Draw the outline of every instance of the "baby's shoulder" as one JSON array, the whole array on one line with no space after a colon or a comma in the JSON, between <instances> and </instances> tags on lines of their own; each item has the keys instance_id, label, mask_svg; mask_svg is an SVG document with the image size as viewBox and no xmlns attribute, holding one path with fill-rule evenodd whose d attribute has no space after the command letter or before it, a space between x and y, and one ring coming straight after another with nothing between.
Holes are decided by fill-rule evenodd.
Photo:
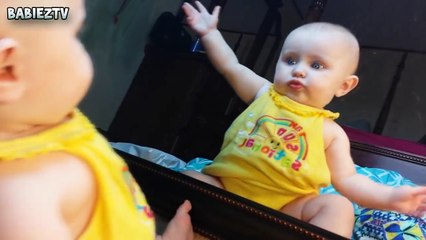
<instances>
[{"instance_id":1,"label":"baby's shoulder","mask_svg":"<svg viewBox=\"0 0 426 240\"><path fill-rule=\"evenodd\" d=\"M77 157L63 152L53 152L34 157L29 159L20 159L1 163L0 174L0 200L8 200L23 204L27 204L48 202L51 204L63 204L69 201L78 201L80 197L87 197L89 192L95 189L95 184L93 175L89 167Z\"/></svg>"},{"instance_id":2,"label":"baby's shoulder","mask_svg":"<svg viewBox=\"0 0 426 240\"><path fill-rule=\"evenodd\" d=\"M23 178L21 179L30 178L36 181L38 180L42 181L52 177L63 176L55 180L59 181L75 175L84 175L90 172L89 167L79 158L71 154L63 152L51 152L43 154L30 158L22 159L18 159L1 163L0 174L0 179Z\"/></svg>"},{"instance_id":3,"label":"baby's shoulder","mask_svg":"<svg viewBox=\"0 0 426 240\"><path fill-rule=\"evenodd\" d=\"M323 133L324 145L326 149L333 141L341 140L346 140L347 136L345 132L341 126L333 120L331 119L326 118L325 120L324 118L323 129Z\"/></svg>"},{"instance_id":4,"label":"baby's shoulder","mask_svg":"<svg viewBox=\"0 0 426 240\"><path fill-rule=\"evenodd\" d=\"M96 197L96 185L89 167L77 157L63 152L54 152L45 154L29 159L22 159L0 163L0 211L4 221L0 221L0 230L7 236L28 236L31 232L26 232L6 231L9 226L19 225L23 229L46 228L66 229L67 234L71 233L74 236L81 232L80 228L74 226L75 223L86 223L89 215L93 208ZM0 238L4 235L0 234Z\"/></svg>"}]
</instances>

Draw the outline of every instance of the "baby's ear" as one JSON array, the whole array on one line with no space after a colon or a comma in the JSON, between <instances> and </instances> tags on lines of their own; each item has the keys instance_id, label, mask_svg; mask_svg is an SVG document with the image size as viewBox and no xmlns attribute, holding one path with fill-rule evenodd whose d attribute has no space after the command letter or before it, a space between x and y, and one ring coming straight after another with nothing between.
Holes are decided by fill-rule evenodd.
<instances>
[{"instance_id":1,"label":"baby's ear","mask_svg":"<svg viewBox=\"0 0 426 240\"><path fill-rule=\"evenodd\" d=\"M358 76L354 75L351 75L346 78L346 79L341 85L339 89L336 91L335 95L336 97L340 97L345 95L355 88L358 84L359 80Z\"/></svg>"},{"instance_id":2,"label":"baby's ear","mask_svg":"<svg viewBox=\"0 0 426 240\"><path fill-rule=\"evenodd\" d=\"M23 92L23 87L21 83L17 78L15 72L15 64L12 60L14 57L15 52L18 45L17 42L10 38L0 38L0 103L5 103L10 102L15 100L21 96Z\"/></svg>"},{"instance_id":3,"label":"baby's ear","mask_svg":"<svg viewBox=\"0 0 426 240\"><path fill-rule=\"evenodd\" d=\"M0 65L2 68L8 65L10 60L10 56L14 50L17 46L17 42L11 38L0 38Z\"/></svg>"}]
</instances>

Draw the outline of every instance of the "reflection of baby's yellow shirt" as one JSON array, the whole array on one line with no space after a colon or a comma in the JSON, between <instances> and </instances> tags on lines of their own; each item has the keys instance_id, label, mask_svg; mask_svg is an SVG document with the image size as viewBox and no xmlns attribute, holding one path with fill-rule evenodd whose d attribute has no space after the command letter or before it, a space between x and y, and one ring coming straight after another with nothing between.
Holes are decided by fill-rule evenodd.
<instances>
[{"instance_id":1,"label":"reflection of baby's yellow shirt","mask_svg":"<svg viewBox=\"0 0 426 240\"><path fill-rule=\"evenodd\" d=\"M93 215L86 230L79 239L101 240L112 239L155 239L155 228L153 215L142 193L129 172L125 163L110 147L108 143L95 129L86 117L77 109L69 121L39 134L10 141L0 141L0 161L12 161L17 159L28 158L50 152L64 151L79 157L90 166L96 178L98 191L97 200Z\"/></svg>"},{"instance_id":2,"label":"reflection of baby's yellow shirt","mask_svg":"<svg viewBox=\"0 0 426 240\"><path fill-rule=\"evenodd\" d=\"M299 197L310 194L319 194L319 188L330 184L330 175L325 156L323 137L323 121L324 117L335 119L339 115L326 110L318 109L295 102L287 97L279 94L271 87L269 93L265 93L253 102L232 124L226 132L222 149L212 164L202 171L207 174L219 177L225 188L229 191L275 209L279 209Z\"/></svg>"}]
</instances>

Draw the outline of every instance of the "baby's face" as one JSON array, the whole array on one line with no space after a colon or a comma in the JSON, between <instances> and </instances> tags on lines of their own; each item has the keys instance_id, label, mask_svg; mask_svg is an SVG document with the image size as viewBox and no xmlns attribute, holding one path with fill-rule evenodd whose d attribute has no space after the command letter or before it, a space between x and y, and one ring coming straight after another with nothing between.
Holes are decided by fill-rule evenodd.
<instances>
[{"instance_id":1,"label":"baby's face","mask_svg":"<svg viewBox=\"0 0 426 240\"><path fill-rule=\"evenodd\" d=\"M297 102L317 108L322 108L330 102L346 78L351 74L353 58L348 50L351 46L346 40L344 35L332 32L332 33L317 31L314 34L306 30L297 30L289 35L286 40L276 67L274 82L275 89L280 93L285 95Z\"/></svg>"},{"instance_id":2,"label":"baby's face","mask_svg":"<svg viewBox=\"0 0 426 240\"><path fill-rule=\"evenodd\" d=\"M84 1L80 0L1 0L0 6L1 14L0 24L1 28L0 37L6 37L14 40L17 44L10 53L10 69L14 72L10 75L23 86L23 95L15 105L25 111L27 115L38 118L43 123L56 121L66 115L81 101L90 85L92 77L92 63L86 51L76 36L85 18ZM5 11L6 7L45 7L58 6L69 7L68 20L32 20L28 21L6 20Z\"/></svg>"}]
</instances>

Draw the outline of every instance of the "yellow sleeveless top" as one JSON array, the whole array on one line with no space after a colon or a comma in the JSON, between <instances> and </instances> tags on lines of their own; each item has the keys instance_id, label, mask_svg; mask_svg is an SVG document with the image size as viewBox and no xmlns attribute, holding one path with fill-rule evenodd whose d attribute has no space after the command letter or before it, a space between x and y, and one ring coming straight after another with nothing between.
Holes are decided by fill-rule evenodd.
<instances>
[{"instance_id":1,"label":"yellow sleeveless top","mask_svg":"<svg viewBox=\"0 0 426 240\"><path fill-rule=\"evenodd\" d=\"M297 198L310 194L319 194L319 188L324 187L330 184L330 175L325 156L323 137L323 121L325 117L333 119L339 117L338 113L303 105L277 93L271 85L269 92L260 96L241 114L235 120L225 134L224 141L220 152L216 157L211 165L204 168L203 172L209 175L219 177L225 188L229 191L274 209L279 209Z\"/></svg>"},{"instance_id":2,"label":"yellow sleeveless top","mask_svg":"<svg viewBox=\"0 0 426 240\"><path fill-rule=\"evenodd\" d=\"M58 126L38 134L10 141L0 141L0 162L32 157L50 152L64 151L79 157L90 166L96 178L98 194L93 215L86 229L79 239L101 240L114 239L155 239L155 231L154 217L139 187L129 172L126 164L112 149L108 143L96 130L87 118L79 111L75 109L72 119Z\"/></svg>"}]
</instances>

